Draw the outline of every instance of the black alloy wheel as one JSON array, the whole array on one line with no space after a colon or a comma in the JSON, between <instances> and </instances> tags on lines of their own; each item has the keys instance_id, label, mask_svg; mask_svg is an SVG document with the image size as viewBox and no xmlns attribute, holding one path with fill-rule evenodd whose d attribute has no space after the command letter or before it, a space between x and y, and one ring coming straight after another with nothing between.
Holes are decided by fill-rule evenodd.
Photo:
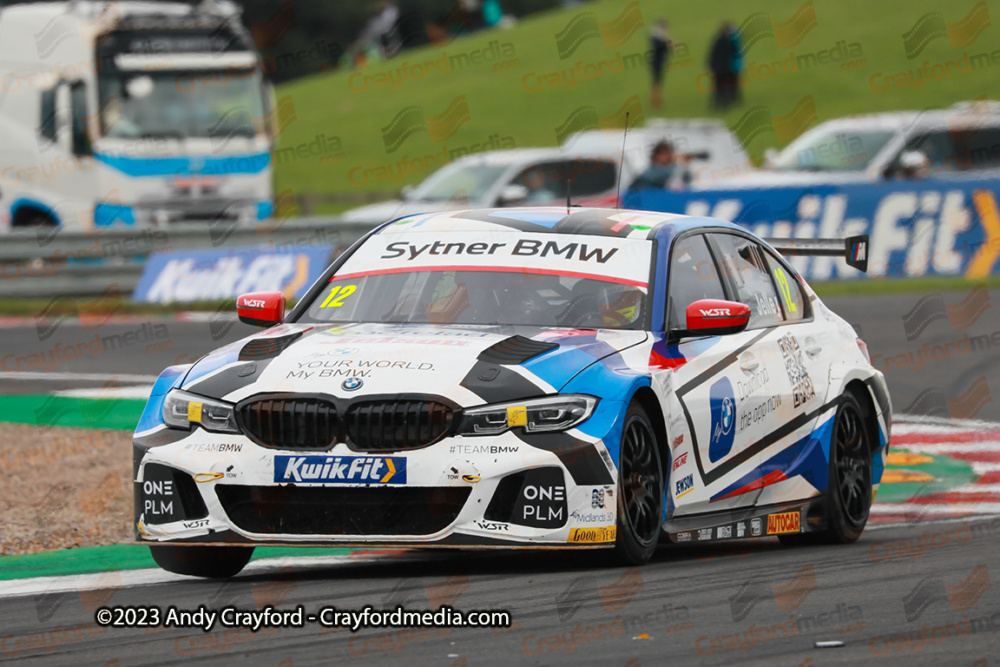
<instances>
[{"instance_id":1,"label":"black alloy wheel","mask_svg":"<svg viewBox=\"0 0 1000 667\"><path fill-rule=\"evenodd\" d=\"M825 527L817 532L780 535L778 539L787 544L845 544L854 542L860 537L867 523L872 502L872 457L874 450L870 435L871 431L865 421L865 414L856 398L849 392L843 395L836 414L831 439L828 486L825 507Z\"/></svg>"},{"instance_id":2,"label":"black alloy wheel","mask_svg":"<svg viewBox=\"0 0 1000 667\"><path fill-rule=\"evenodd\" d=\"M658 544L661 529L663 494L663 477L658 443L645 411L638 403L632 402L625 418L620 451L617 536L616 541L616 560L633 566L647 562L652 556Z\"/></svg>"}]
</instances>

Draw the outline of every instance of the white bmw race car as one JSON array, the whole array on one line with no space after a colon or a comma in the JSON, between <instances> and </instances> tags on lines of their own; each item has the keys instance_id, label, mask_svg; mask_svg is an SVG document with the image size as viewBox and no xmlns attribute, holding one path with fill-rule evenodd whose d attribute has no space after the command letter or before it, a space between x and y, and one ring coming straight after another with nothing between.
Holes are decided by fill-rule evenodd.
<instances>
[{"instance_id":1,"label":"white bmw race car","mask_svg":"<svg viewBox=\"0 0 1000 667\"><path fill-rule=\"evenodd\" d=\"M865 345L848 323L827 309L780 254L837 254L864 270L867 237L825 242L765 241L735 225L713 219L621 210L537 208L462 211L410 216L380 226L345 252L286 316L281 293L244 294L236 303L242 321L267 327L260 333L216 350L190 365L169 367L160 375L133 438L136 536L167 571L202 576L231 576L247 563L255 545L376 545L438 547L609 548L623 563L647 562L660 541L698 542L778 535L785 540L853 542L864 529L886 458L892 410L883 376L869 364Z\"/></svg>"}]
</instances>

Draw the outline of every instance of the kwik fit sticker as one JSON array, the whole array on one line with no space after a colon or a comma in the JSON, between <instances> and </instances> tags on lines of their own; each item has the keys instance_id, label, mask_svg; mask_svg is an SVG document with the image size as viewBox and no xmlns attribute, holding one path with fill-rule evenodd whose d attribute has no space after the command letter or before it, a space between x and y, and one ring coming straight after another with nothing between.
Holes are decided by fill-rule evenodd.
<instances>
[{"instance_id":1,"label":"kwik fit sticker","mask_svg":"<svg viewBox=\"0 0 1000 667\"><path fill-rule=\"evenodd\" d=\"M406 459L402 457L344 456L299 456L277 455L274 461L274 483L354 484L399 485L406 483Z\"/></svg>"}]
</instances>

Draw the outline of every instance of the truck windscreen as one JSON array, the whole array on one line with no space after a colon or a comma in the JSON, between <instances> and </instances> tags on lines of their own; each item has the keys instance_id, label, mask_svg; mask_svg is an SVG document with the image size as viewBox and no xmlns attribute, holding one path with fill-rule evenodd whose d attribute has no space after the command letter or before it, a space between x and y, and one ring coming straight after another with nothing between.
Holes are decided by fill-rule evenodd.
<instances>
[{"instance_id":1,"label":"truck windscreen","mask_svg":"<svg viewBox=\"0 0 1000 667\"><path fill-rule=\"evenodd\" d=\"M254 136L265 132L261 75L255 67L242 69L142 72L120 71L102 73L99 77L99 86L102 134L109 137L128 138L159 138L208 137L226 139L235 136Z\"/></svg>"}]
</instances>

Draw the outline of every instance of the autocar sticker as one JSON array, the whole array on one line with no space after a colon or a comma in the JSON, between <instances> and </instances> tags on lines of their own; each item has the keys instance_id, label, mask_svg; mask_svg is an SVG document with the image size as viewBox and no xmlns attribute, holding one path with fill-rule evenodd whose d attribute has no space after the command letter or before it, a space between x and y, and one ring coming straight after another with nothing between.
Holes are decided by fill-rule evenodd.
<instances>
[{"instance_id":1,"label":"autocar sticker","mask_svg":"<svg viewBox=\"0 0 1000 667\"><path fill-rule=\"evenodd\" d=\"M767 517L767 535L801 532L801 510L794 510L796 511L769 514Z\"/></svg>"}]
</instances>

